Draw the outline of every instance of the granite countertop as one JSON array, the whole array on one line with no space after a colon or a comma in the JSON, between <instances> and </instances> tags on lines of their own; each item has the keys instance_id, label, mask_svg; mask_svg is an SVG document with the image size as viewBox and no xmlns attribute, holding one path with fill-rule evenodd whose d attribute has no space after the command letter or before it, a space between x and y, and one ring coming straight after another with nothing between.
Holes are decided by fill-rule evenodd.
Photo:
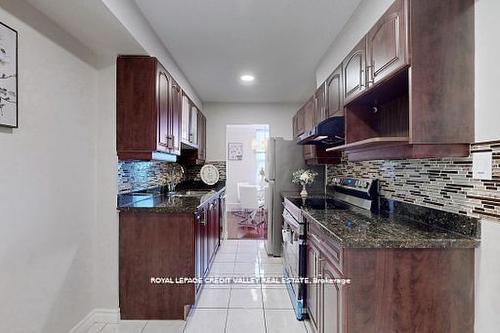
<instances>
[{"instance_id":1,"label":"granite countertop","mask_svg":"<svg viewBox=\"0 0 500 333\"><path fill-rule=\"evenodd\" d=\"M170 195L163 192L162 188L158 188L135 192L122 194L118 195L118 205L117 209L121 212L136 212L159 213L195 213L197 209L208 201L212 199L214 195L219 194L225 190L225 183L219 183L211 187L203 186L195 184L190 184L190 186L179 186L177 192L181 196ZM191 195L185 195L190 191L196 191Z\"/></svg>"},{"instance_id":2,"label":"granite countertop","mask_svg":"<svg viewBox=\"0 0 500 333\"><path fill-rule=\"evenodd\" d=\"M352 206L343 210L331 209L329 205L324 209L303 208L302 211L307 220L313 220L319 224L327 237L331 238L342 246L349 248L473 248L479 246L479 220L469 217L405 203L384 199L382 202L381 213L377 214ZM283 197L297 198L297 194L283 193Z\"/></svg>"}]
</instances>

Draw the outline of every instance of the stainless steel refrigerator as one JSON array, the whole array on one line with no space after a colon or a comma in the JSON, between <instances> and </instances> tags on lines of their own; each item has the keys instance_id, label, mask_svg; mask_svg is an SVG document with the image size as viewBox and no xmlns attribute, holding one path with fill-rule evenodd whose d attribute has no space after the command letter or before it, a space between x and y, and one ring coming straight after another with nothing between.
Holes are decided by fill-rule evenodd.
<instances>
[{"instance_id":1,"label":"stainless steel refrigerator","mask_svg":"<svg viewBox=\"0 0 500 333\"><path fill-rule=\"evenodd\" d=\"M265 174L267 185L265 199L265 205L268 211L268 222L266 248L268 255L277 256L281 256L282 250L282 231L283 220L282 216L283 210L281 192L291 191L294 192L299 192L299 186L291 182L292 178L292 173L298 169L303 168L314 169L318 174L314 186L310 188L313 191L324 191L324 167L314 167L306 166L303 155L303 146L297 145L295 141L285 139L277 137L269 137L266 153L266 167Z\"/></svg>"}]
</instances>

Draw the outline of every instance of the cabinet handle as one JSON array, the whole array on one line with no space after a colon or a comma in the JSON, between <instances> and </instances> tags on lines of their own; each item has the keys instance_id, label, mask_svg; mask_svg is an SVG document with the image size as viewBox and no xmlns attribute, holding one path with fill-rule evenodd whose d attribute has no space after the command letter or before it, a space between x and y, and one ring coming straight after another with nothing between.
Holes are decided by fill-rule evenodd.
<instances>
[{"instance_id":1,"label":"cabinet handle","mask_svg":"<svg viewBox=\"0 0 500 333\"><path fill-rule=\"evenodd\" d=\"M362 82L365 81L366 81L366 77L365 76L364 80L361 80L360 84L360 88L362 88L366 86L365 83ZM360 72L361 76L360 74L360 78L364 78L363 77L365 74L365 70L361 69Z\"/></svg>"},{"instance_id":2,"label":"cabinet handle","mask_svg":"<svg viewBox=\"0 0 500 333\"><path fill-rule=\"evenodd\" d=\"M321 243L321 241L318 237L311 233L312 234L310 234L313 239L318 243Z\"/></svg>"},{"instance_id":3,"label":"cabinet handle","mask_svg":"<svg viewBox=\"0 0 500 333\"><path fill-rule=\"evenodd\" d=\"M373 65L368 65L367 67L366 65L367 73L367 82L366 80L367 85L373 84L374 83L373 72Z\"/></svg>"}]
</instances>

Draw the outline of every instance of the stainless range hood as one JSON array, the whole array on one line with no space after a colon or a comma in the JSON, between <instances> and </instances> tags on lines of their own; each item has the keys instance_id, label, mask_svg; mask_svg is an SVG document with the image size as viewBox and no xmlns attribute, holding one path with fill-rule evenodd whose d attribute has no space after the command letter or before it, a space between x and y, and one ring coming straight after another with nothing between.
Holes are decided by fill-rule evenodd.
<instances>
[{"instance_id":1,"label":"stainless range hood","mask_svg":"<svg viewBox=\"0 0 500 333\"><path fill-rule=\"evenodd\" d=\"M306 145L314 144L323 145L332 145L332 146L344 144L345 140L345 122L344 117L330 117L317 125L313 128L309 130L306 130L303 134L299 136L297 140L297 144Z\"/></svg>"}]
</instances>

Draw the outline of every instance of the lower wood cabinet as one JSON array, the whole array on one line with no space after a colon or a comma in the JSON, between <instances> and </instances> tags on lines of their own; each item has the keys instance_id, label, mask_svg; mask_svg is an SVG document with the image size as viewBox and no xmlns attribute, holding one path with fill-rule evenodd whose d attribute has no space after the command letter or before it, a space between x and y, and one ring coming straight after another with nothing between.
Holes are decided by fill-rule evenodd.
<instances>
[{"instance_id":1,"label":"lower wood cabinet","mask_svg":"<svg viewBox=\"0 0 500 333\"><path fill-rule=\"evenodd\" d=\"M191 307L195 302L203 284L190 283L182 284L158 282L157 279L196 278L201 279L206 276L220 243L220 227L219 196L215 193L210 201L199 207L195 213L169 213L155 212L145 209L137 210L121 211L119 215L119 301L121 318L133 320L152 320L185 319Z\"/></svg>"},{"instance_id":2,"label":"lower wood cabinet","mask_svg":"<svg viewBox=\"0 0 500 333\"><path fill-rule=\"evenodd\" d=\"M350 284L308 284L306 302L310 325L316 333L345 333L416 332L465 333L474 331L474 248L343 248L338 244L313 220L307 220L307 278L340 279L350 280Z\"/></svg>"},{"instance_id":3,"label":"lower wood cabinet","mask_svg":"<svg viewBox=\"0 0 500 333\"><path fill-rule=\"evenodd\" d=\"M308 313L309 319L311 323L318 332L319 330L319 315L318 311L320 307L319 301L320 295L320 290L318 285L313 283L308 285L306 297L306 302ZM307 263L306 267L307 273L307 277L310 279L319 278L320 275L319 270L319 264L320 254L318 249L311 242L307 244Z\"/></svg>"}]
</instances>

